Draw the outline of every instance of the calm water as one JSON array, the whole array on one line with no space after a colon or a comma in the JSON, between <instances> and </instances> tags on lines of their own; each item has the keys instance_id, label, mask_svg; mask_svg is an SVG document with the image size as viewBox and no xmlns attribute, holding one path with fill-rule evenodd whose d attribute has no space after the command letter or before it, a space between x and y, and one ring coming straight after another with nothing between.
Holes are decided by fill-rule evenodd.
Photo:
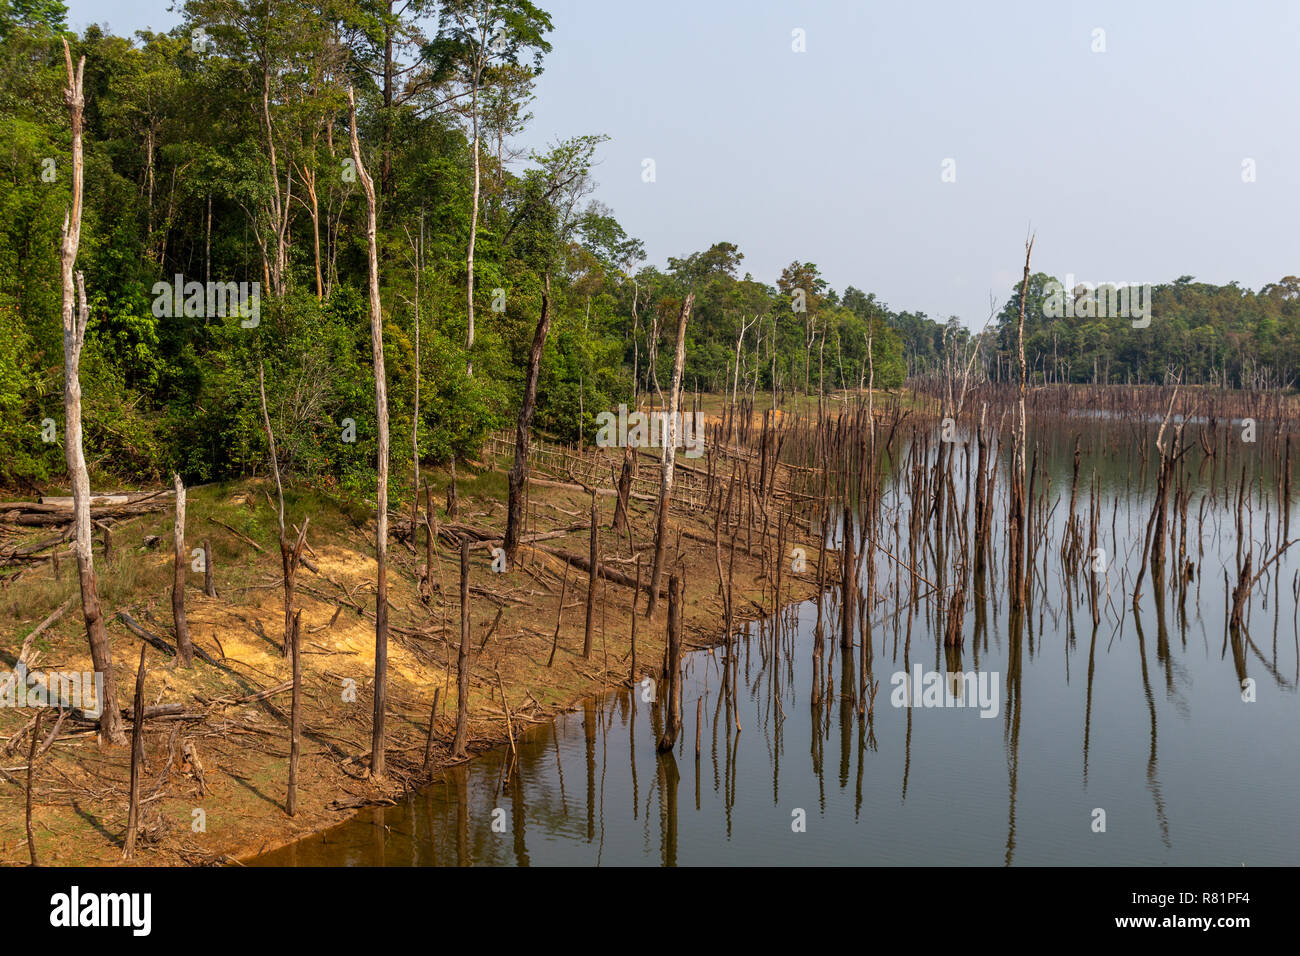
<instances>
[{"instance_id":1,"label":"calm water","mask_svg":"<svg viewBox=\"0 0 1300 956\"><path fill-rule=\"evenodd\" d=\"M1213 498L1209 466L1190 453L1189 555L1199 569L1182 614L1172 589L1159 607L1149 573L1138 618L1129 605L1152 494L1126 436L1092 434L1098 453L1085 454L1076 514L1086 514L1092 469L1102 481L1102 539L1110 565L1100 580L1105 608L1095 633L1080 576L1067 585L1057 548L1068 507L1074 433L1044 438L1048 472L1051 541L1037 557L1046 590L1035 599L1020 638L1012 637L999 562L987 588L985 633L976 635L972 596L966 608L964 648L950 659L922 602L907 631L907 610L893 617L894 564L880 558L878 586L891 596L874 611L867 681L879 687L869 717L857 712L862 647L846 662L838 649L837 593L790 608L779 618L753 623L734 641L735 702L722 698L724 651L695 652L685 662L683 730L673 755L655 753L662 717L642 686L612 694L524 735L515 771L505 780L508 747L482 755L397 807L370 809L331 830L255 860L266 865L1106 864L1251 866L1300 862L1300 661L1295 600L1299 545L1255 589L1248 637L1233 642L1226 633L1223 567L1236 574L1235 489L1243 460L1261 477L1250 498L1257 567L1265 536L1277 548L1277 496L1263 446L1229 462L1232 490L1225 505L1221 463ZM894 706L896 673L974 671L992 693L969 707ZM815 635L819 612L825 627L821 704L813 705ZM886 521L908 513L907 493L896 487L885 504ZM1255 701L1243 702L1241 674L1255 681ZM702 701L701 754L695 755L697 699ZM994 530L1006 519L1000 500Z\"/></svg>"}]
</instances>

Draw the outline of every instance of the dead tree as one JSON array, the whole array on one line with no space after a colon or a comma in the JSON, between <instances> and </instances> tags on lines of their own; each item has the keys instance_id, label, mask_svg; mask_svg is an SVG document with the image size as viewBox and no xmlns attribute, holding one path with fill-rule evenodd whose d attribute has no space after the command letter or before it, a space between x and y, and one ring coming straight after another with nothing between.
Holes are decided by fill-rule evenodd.
<instances>
[{"instance_id":1,"label":"dead tree","mask_svg":"<svg viewBox=\"0 0 1300 956\"><path fill-rule=\"evenodd\" d=\"M411 544L414 549L418 544L420 483L420 458L418 434L420 411L420 274L422 267L422 259L424 236L424 213L422 207L421 211L418 241L414 249L414 388L412 420L413 487ZM420 581L421 593L425 593L426 581ZM430 527L429 534L433 534Z\"/></svg>"},{"instance_id":2,"label":"dead tree","mask_svg":"<svg viewBox=\"0 0 1300 956\"><path fill-rule=\"evenodd\" d=\"M292 685L290 729L290 750L286 809L289 816L296 816L297 800L297 782L300 747L301 712L301 678L300 645L301 609L294 616L291 644L291 663Z\"/></svg>"},{"instance_id":3,"label":"dead tree","mask_svg":"<svg viewBox=\"0 0 1300 956\"><path fill-rule=\"evenodd\" d=\"M655 553L651 576L646 615L652 617L657 604L664 563L670 501L675 459L676 425L680 403L681 380L683 375L685 331L695 296L691 293L685 297L678 319L673 375L670 390L667 434L663 442L661 483L655 542Z\"/></svg>"},{"instance_id":4,"label":"dead tree","mask_svg":"<svg viewBox=\"0 0 1300 956\"><path fill-rule=\"evenodd\" d=\"M179 666L188 668L192 666L193 649L187 625L184 602L184 591L186 571L186 555L184 533L186 506L185 488L178 474L174 473L175 505L175 517L173 533L174 553L174 572L172 594L172 605L177 645L177 657Z\"/></svg>"},{"instance_id":5,"label":"dead tree","mask_svg":"<svg viewBox=\"0 0 1300 956\"><path fill-rule=\"evenodd\" d=\"M508 496L507 521L504 538L504 548L509 566L513 567L518 549L523 517L524 496L529 468L528 462L531 422L536 408L536 397L541 358L550 323L549 301L550 283L547 273L542 298L541 312L530 351L524 394L517 422L514 462L508 476Z\"/></svg>"},{"instance_id":6,"label":"dead tree","mask_svg":"<svg viewBox=\"0 0 1300 956\"><path fill-rule=\"evenodd\" d=\"M282 653L285 658L289 657L294 613L293 604L296 576L301 560L309 518L305 517L296 542L291 546L286 532L285 509L281 477L274 435L270 422L265 393L263 364L259 360L259 391L265 432L271 457L271 464L277 491L278 540L282 564L284 621Z\"/></svg>"},{"instance_id":7,"label":"dead tree","mask_svg":"<svg viewBox=\"0 0 1300 956\"><path fill-rule=\"evenodd\" d=\"M1018 361L1019 365L1017 429L1015 439L1009 501L1010 555L1008 574L1011 590L1010 601L1012 612L1019 612L1025 605L1027 577L1032 571L1025 568L1026 482L1026 379L1027 375L1024 345L1024 315L1030 275L1030 258L1034 241L1032 237L1026 242L1026 255L1019 307L1018 330Z\"/></svg>"},{"instance_id":8,"label":"dead tree","mask_svg":"<svg viewBox=\"0 0 1300 956\"><path fill-rule=\"evenodd\" d=\"M139 778L143 761L143 729L145 721L144 682L146 672L145 661L146 645L142 645L137 672L133 705L133 723L128 806L128 816L123 855L125 859L131 859L133 855L137 836L139 804Z\"/></svg>"},{"instance_id":9,"label":"dead tree","mask_svg":"<svg viewBox=\"0 0 1300 956\"><path fill-rule=\"evenodd\" d=\"M461 630L457 664L457 712L455 733L452 746L452 754L454 758L464 757L467 732L470 665L469 656L470 633L469 596L469 537L462 536L460 542L460 588Z\"/></svg>"},{"instance_id":10,"label":"dead tree","mask_svg":"<svg viewBox=\"0 0 1300 956\"><path fill-rule=\"evenodd\" d=\"M35 867L39 865L32 824L32 817L34 774L35 763L38 755L37 750L44 712L44 708L39 708L36 713L31 731L31 738L28 757L25 792L25 826L31 866ZM59 728L56 724L55 734Z\"/></svg>"},{"instance_id":11,"label":"dead tree","mask_svg":"<svg viewBox=\"0 0 1300 956\"><path fill-rule=\"evenodd\" d=\"M74 311L74 269L78 252L82 217L84 165L82 141L84 56L79 60L74 74L70 50L65 38L64 47L68 87L64 94L71 118L73 179L71 211L65 216L60 245L64 366L65 457L72 486L75 529L75 550L84 620L94 669L103 676L104 701L100 701L100 739L114 745L126 743L117 703L111 649L104 621L93 564L89 481L82 442L81 403L79 364L89 313L82 274L75 274L79 309Z\"/></svg>"},{"instance_id":12,"label":"dead tree","mask_svg":"<svg viewBox=\"0 0 1300 956\"><path fill-rule=\"evenodd\" d=\"M658 745L659 753L670 752L675 745L682 723L682 683L681 679L682 609L684 594L683 580L675 574L669 578L668 635L666 652L668 675L668 699L666 704L664 733Z\"/></svg>"},{"instance_id":13,"label":"dead tree","mask_svg":"<svg viewBox=\"0 0 1300 956\"><path fill-rule=\"evenodd\" d=\"M612 528L616 535L620 535L627 529L628 507L632 481L635 475L637 454L634 446L630 442L625 445L622 464L617 484L617 496Z\"/></svg>"},{"instance_id":14,"label":"dead tree","mask_svg":"<svg viewBox=\"0 0 1300 956\"><path fill-rule=\"evenodd\" d=\"M203 543L204 567L204 585L205 595L212 598L217 598L217 593L215 587L214 570L209 539L204 538Z\"/></svg>"},{"instance_id":15,"label":"dead tree","mask_svg":"<svg viewBox=\"0 0 1300 956\"><path fill-rule=\"evenodd\" d=\"M584 659L590 659L594 627L595 601L595 593L599 571L599 540L598 536L599 518L599 510L597 502L597 496L593 490L591 495L589 544L590 556L589 578L587 591L583 654Z\"/></svg>"},{"instance_id":16,"label":"dead tree","mask_svg":"<svg viewBox=\"0 0 1300 956\"><path fill-rule=\"evenodd\" d=\"M357 130L354 94L349 87L350 127L351 149L357 176L362 185L367 204L367 237L369 268L369 304L378 437L377 466L377 518L376 541L377 581L376 610L375 676L371 773L381 778L385 772L384 733L386 698L388 618L387 577L387 550L389 429L382 333L382 314L379 287L376 235L376 200L373 182L362 162Z\"/></svg>"}]
</instances>

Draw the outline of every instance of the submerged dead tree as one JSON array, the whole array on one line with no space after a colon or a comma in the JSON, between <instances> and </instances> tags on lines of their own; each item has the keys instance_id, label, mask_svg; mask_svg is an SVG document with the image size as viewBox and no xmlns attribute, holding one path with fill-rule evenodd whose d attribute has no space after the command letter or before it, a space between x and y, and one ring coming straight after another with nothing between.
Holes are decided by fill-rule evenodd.
<instances>
[{"instance_id":1,"label":"submerged dead tree","mask_svg":"<svg viewBox=\"0 0 1300 956\"><path fill-rule=\"evenodd\" d=\"M529 469L530 429L535 409L541 358L550 323L549 299L550 291L549 272L545 278L540 315L530 351L524 394L517 422L514 462L508 476L507 521L504 538L504 549L509 566L513 567L516 558L523 519L524 498Z\"/></svg>"},{"instance_id":2,"label":"submerged dead tree","mask_svg":"<svg viewBox=\"0 0 1300 956\"><path fill-rule=\"evenodd\" d=\"M658 746L659 753L670 752L674 747L682 725L682 680L681 676L682 656L682 608L684 596L683 581L679 575L673 574L669 580L667 627L668 635L666 651L668 697L665 714L665 729Z\"/></svg>"},{"instance_id":3,"label":"submerged dead tree","mask_svg":"<svg viewBox=\"0 0 1300 956\"><path fill-rule=\"evenodd\" d=\"M656 609L664 562L677 435L676 423L680 405L680 394L684 363L684 350L685 332L695 294L689 293L683 302L678 321L673 374L670 391L666 434L663 441L661 482L655 541L655 551L647 603L646 617L651 617Z\"/></svg>"},{"instance_id":4,"label":"submerged dead tree","mask_svg":"<svg viewBox=\"0 0 1300 956\"><path fill-rule=\"evenodd\" d=\"M65 216L60 245L64 366L65 456L72 488L75 550L84 619L94 671L103 676L103 698L100 702L100 739L114 745L126 743L121 716L117 706L111 648L105 626L93 564L89 481L82 441L79 365L89 313L82 274L76 273L77 307L74 311L74 269L78 253L82 218L84 168L82 138L84 100L83 93L84 56L80 59L74 72L70 50L65 38L64 48L68 87L64 94L70 115L72 134L72 207Z\"/></svg>"},{"instance_id":5,"label":"submerged dead tree","mask_svg":"<svg viewBox=\"0 0 1300 956\"><path fill-rule=\"evenodd\" d=\"M382 777L385 771L384 736L386 697L388 618L387 573L387 550L389 427L382 335L382 314L379 288L376 234L376 200L373 182L362 162L357 131L355 100L351 87L349 93L351 150L357 176L363 187L367 209L367 238L369 269L369 307L378 435L377 466L377 508L376 551L377 571L375 673L371 771L373 776Z\"/></svg>"},{"instance_id":6,"label":"submerged dead tree","mask_svg":"<svg viewBox=\"0 0 1300 956\"><path fill-rule=\"evenodd\" d=\"M1026 599L1026 579L1033 569L1026 569L1025 558L1026 537L1025 528L1028 503L1026 499L1026 396L1027 374L1024 341L1025 306L1030 276L1030 260L1034 240L1032 236L1026 243L1026 253L1019 307L1017 344L1019 372L1017 429L1015 433L1009 502L1009 551L1008 574L1010 589L1010 603L1013 612L1018 612L1024 607Z\"/></svg>"}]
</instances>

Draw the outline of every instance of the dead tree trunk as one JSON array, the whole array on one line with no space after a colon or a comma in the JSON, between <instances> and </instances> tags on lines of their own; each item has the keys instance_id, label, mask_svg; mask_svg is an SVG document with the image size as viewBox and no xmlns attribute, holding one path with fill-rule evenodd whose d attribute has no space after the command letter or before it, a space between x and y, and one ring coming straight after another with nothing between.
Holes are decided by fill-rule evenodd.
<instances>
[{"instance_id":1,"label":"dead tree trunk","mask_svg":"<svg viewBox=\"0 0 1300 956\"><path fill-rule=\"evenodd\" d=\"M467 733L469 684L470 670L469 654L470 634L469 593L469 537L462 537L460 543L460 587L461 631L457 665L457 686L458 690L456 726L452 749L453 758L464 757Z\"/></svg>"},{"instance_id":2,"label":"dead tree trunk","mask_svg":"<svg viewBox=\"0 0 1300 956\"><path fill-rule=\"evenodd\" d=\"M301 610L297 610L294 618L291 643L292 677L290 732L290 752L288 774L288 786L286 809L289 816L295 816L297 803L296 796L298 767L300 747L301 709L301 681L300 644Z\"/></svg>"},{"instance_id":3,"label":"dead tree trunk","mask_svg":"<svg viewBox=\"0 0 1300 956\"><path fill-rule=\"evenodd\" d=\"M40 733L44 714L44 708L39 708L36 713L31 731L31 740L29 749L25 791L25 826L31 866L35 867L39 865L32 824L32 815L34 772ZM54 729L57 734L58 727Z\"/></svg>"},{"instance_id":4,"label":"dead tree trunk","mask_svg":"<svg viewBox=\"0 0 1300 956\"><path fill-rule=\"evenodd\" d=\"M193 649L187 625L184 602L184 591L186 571L186 554L184 532L186 507L185 488L178 474L174 473L175 505L175 517L173 533L174 553L174 572L172 594L172 605L177 645L177 656L179 666L188 668L192 666Z\"/></svg>"},{"instance_id":5,"label":"dead tree trunk","mask_svg":"<svg viewBox=\"0 0 1300 956\"><path fill-rule=\"evenodd\" d=\"M625 447L621 469L617 485L617 498L612 528L616 535L621 535L627 527L628 502L630 497L631 485L636 469L636 451L632 444L628 443Z\"/></svg>"},{"instance_id":6,"label":"dead tree trunk","mask_svg":"<svg viewBox=\"0 0 1300 956\"><path fill-rule=\"evenodd\" d=\"M669 587L667 659L668 669L668 696L665 715L665 730L658 746L659 753L670 752L675 745L682 723L682 703L681 662L683 583L680 577L675 574L670 577Z\"/></svg>"},{"instance_id":7,"label":"dead tree trunk","mask_svg":"<svg viewBox=\"0 0 1300 956\"><path fill-rule=\"evenodd\" d=\"M843 509L843 537L841 551L841 610L842 614L841 627L841 648L847 651L852 650L854 643L853 617L854 609L854 600L857 595L857 582L854 577L858 567L855 560L853 519L850 507L846 504Z\"/></svg>"},{"instance_id":8,"label":"dead tree trunk","mask_svg":"<svg viewBox=\"0 0 1300 956\"><path fill-rule=\"evenodd\" d=\"M104 621L93 564L89 482L82 441L79 364L89 313L82 276L75 274L79 308L74 310L74 269L79 246L82 212L84 171L82 145L84 57L80 59L74 73L70 51L65 38L64 47L68 86L65 95L71 118L73 179L71 210L65 217L60 246L64 366L65 456L72 487L75 521L75 548L83 613L94 670L103 675L104 700L100 701L100 738L113 745L125 743L125 736L118 708L110 645Z\"/></svg>"},{"instance_id":9,"label":"dead tree trunk","mask_svg":"<svg viewBox=\"0 0 1300 956\"><path fill-rule=\"evenodd\" d=\"M655 544L655 555L647 604L646 616L651 618L656 607L663 569L668 525L668 517L675 459L676 425L680 403L680 393L684 362L684 348L685 332L694 297L691 292L684 300L678 321L673 376L670 391L667 434L662 455L663 462Z\"/></svg>"},{"instance_id":10,"label":"dead tree trunk","mask_svg":"<svg viewBox=\"0 0 1300 956\"><path fill-rule=\"evenodd\" d=\"M145 720L144 689L146 646L142 644L137 672L133 706L133 723L127 830L125 836L123 857L130 860L134 853L138 824L139 780L143 758L143 728Z\"/></svg>"},{"instance_id":11,"label":"dead tree trunk","mask_svg":"<svg viewBox=\"0 0 1300 956\"><path fill-rule=\"evenodd\" d=\"M389 429L382 333L382 314L379 287L376 235L376 202L373 181L363 166L357 132L355 102L349 88L351 150L358 178L362 184L367 206L367 237L369 268L369 304L378 437L377 466L377 513L376 546L377 576L374 709L373 716L371 773L378 778L385 773L384 732L386 697L388 618L387 577L387 550Z\"/></svg>"},{"instance_id":12,"label":"dead tree trunk","mask_svg":"<svg viewBox=\"0 0 1300 956\"><path fill-rule=\"evenodd\" d=\"M508 476L508 497L507 520L504 538L504 548L509 566L513 568L516 558L523 519L523 506L529 468L528 460L530 440L530 428L536 405L536 395L542 354L550 323L549 301L550 283L547 273L542 299L541 312L530 351L524 394L517 422L514 462Z\"/></svg>"},{"instance_id":13,"label":"dead tree trunk","mask_svg":"<svg viewBox=\"0 0 1300 956\"><path fill-rule=\"evenodd\" d=\"M587 591L583 655L584 659L590 659L594 627L595 594L599 570L599 541L598 536L599 510L596 496L593 492L591 496L590 515L590 558L589 579Z\"/></svg>"},{"instance_id":14,"label":"dead tree trunk","mask_svg":"<svg viewBox=\"0 0 1300 956\"><path fill-rule=\"evenodd\" d=\"M1032 236L1026 244L1026 255L1019 308L1018 331L1018 361L1019 365L1017 430L1013 457L1012 484L1009 497L1010 555L1008 574L1011 589L1010 600L1012 612L1019 612L1024 606L1026 598L1026 580L1031 571L1027 571L1025 565L1025 529L1027 501L1025 496L1026 472L1026 408L1025 404L1027 377L1024 343L1024 314L1030 276L1030 260L1033 242Z\"/></svg>"},{"instance_id":15,"label":"dead tree trunk","mask_svg":"<svg viewBox=\"0 0 1300 956\"><path fill-rule=\"evenodd\" d=\"M214 571L209 540L205 538L203 542L204 568L204 585L205 595L212 598L217 598L217 593L215 587Z\"/></svg>"},{"instance_id":16,"label":"dead tree trunk","mask_svg":"<svg viewBox=\"0 0 1300 956\"><path fill-rule=\"evenodd\" d=\"M293 603L296 575L301 559L309 518L305 517L296 543L291 547L286 530L285 511L282 484L274 435L270 422L264 387L264 368L259 360L259 391L265 432L271 457L271 464L277 491L278 540L282 564L284 623L282 653L285 658L289 657L293 623Z\"/></svg>"}]
</instances>

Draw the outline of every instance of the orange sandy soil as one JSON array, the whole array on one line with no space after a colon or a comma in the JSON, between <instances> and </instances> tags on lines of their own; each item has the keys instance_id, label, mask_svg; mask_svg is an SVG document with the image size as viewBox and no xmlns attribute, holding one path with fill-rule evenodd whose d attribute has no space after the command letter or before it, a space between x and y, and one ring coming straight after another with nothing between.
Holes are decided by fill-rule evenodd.
<instances>
[{"instance_id":1,"label":"orange sandy soil","mask_svg":"<svg viewBox=\"0 0 1300 956\"><path fill-rule=\"evenodd\" d=\"M296 605L302 609L303 728L296 817L286 815L290 691L247 703L239 700L290 680L290 666L279 650L283 631L282 590L272 484L258 481L189 489L186 548L211 540L218 598L204 596L202 573L190 573L186 599L190 636L224 668L197 661L188 671L151 646L146 655L145 703L183 703L184 716L151 718L145 725L136 865L199 865L238 861L337 823L358 806L393 801L449 765L456 710L456 664L460 619L458 554L439 541L432 601L421 602L418 583L424 560L424 533L411 553L408 521L395 520L389 550L390 625L386 779L369 779L375 639L372 616L375 598L374 520L361 507L342 505L309 489L285 489L290 522L310 516L307 556L317 567L298 571ZM592 653L582 659L587 575L559 559L525 546L514 569L495 574L487 547L471 551L472 655L468 752L479 752L630 677L631 587L598 581ZM35 762L32 825L40 865L122 865L128 807L130 746L100 747L94 729L69 721ZM120 609L171 645L172 514L168 510L127 519L114 526L114 559L105 566L96 543L96 562L112 646L119 707L130 708L141 644L115 616ZM0 672L12 669L25 635L70 596L68 613L35 640L30 664L45 670L91 670L77 597L75 563L65 557L58 580L49 561L0 578ZM684 649L720 641L724 606L717 585L712 516L691 509L704 496L697 486L675 496L671 525L709 540L671 535L668 566L685 575ZM0 779L0 864L29 863L24 816L31 709L0 708L0 764L11 779ZM528 534L583 526L540 544L586 555L590 498L582 490L530 485ZM640 554L646 581L653 558L654 505L642 499L631 502L634 547L609 530L615 498L599 496L601 563L635 577L634 554ZM491 465L460 475L459 522L499 534L505 525L505 454ZM733 576L737 622L775 610L773 587L760 571L760 518L756 513L751 557L744 524L736 539ZM807 548L807 570L797 575L784 565L782 605L816 593L818 551L810 537L791 522L788 544ZM652 674L662 663L667 600L661 599L653 620L637 620L637 673ZM658 485L654 464L643 457L634 492L650 496ZM430 764L423 761L434 691L441 690ZM562 590L566 591L555 664L547 668ZM614 452L585 473L609 476ZM223 522L262 545L262 553L215 521ZM41 743L54 726L54 711L46 711ZM202 771L182 757L188 743ZM731 551L724 531L722 557L725 570ZM774 520L766 550L776 555ZM355 700L345 699L346 683L355 681ZM151 549L143 543L149 534L162 540Z\"/></svg>"}]
</instances>

